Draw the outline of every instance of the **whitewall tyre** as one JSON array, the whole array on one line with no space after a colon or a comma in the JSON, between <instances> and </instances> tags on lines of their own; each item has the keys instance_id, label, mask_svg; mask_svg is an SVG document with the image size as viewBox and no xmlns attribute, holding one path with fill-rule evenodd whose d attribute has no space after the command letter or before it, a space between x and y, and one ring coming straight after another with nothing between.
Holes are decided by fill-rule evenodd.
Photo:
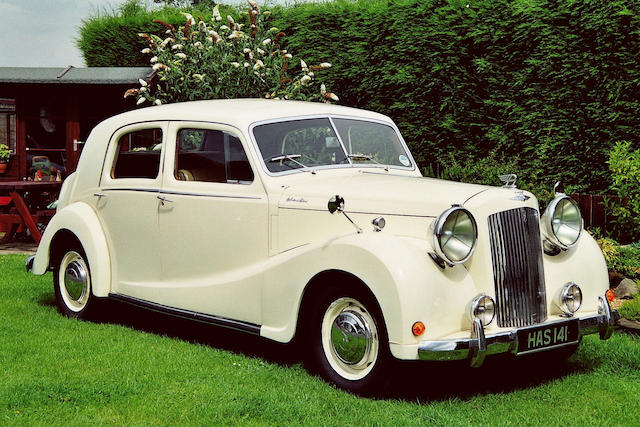
<instances>
[{"instance_id":1,"label":"whitewall tyre","mask_svg":"<svg viewBox=\"0 0 640 427\"><path fill-rule=\"evenodd\" d=\"M334 290L326 293L314 310L310 327L310 344L308 348L312 352L310 356L313 370L328 382L348 391L360 394L372 392L387 380L387 373L391 358L386 331L379 308L364 292L339 292Z\"/></svg>"},{"instance_id":2,"label":"whitewall tyre","mask_svg":"<svg viewBox=\"0 0 640 427\"><path fill-rule=\"evenodd\" d=\"M72 247L63 251L61 257L59 257L54 266L54 288L58 307L61 313L68 317L85 319L92 310L94 303L92 294L90 269L84 251L79 247Z\"/></svg>"}]
</instances>

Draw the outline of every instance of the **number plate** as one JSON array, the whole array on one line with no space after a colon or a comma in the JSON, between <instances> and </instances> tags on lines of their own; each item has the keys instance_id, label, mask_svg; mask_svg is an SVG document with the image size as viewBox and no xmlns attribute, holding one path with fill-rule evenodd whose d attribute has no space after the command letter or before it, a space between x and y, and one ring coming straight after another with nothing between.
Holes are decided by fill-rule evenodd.
<instances>
[{"instance_id":1,"label":"number plate","mask_svg":"<svg viewBox=\"0 0 640 427\"><path fill-rule=\"evenodd\" d=\"M578 319L562 322L530 328L518 330L518 353L523 353L540 349L557 346L569 343L577 342L579 338L579 330Z\"/></svg>"}]
</instances>

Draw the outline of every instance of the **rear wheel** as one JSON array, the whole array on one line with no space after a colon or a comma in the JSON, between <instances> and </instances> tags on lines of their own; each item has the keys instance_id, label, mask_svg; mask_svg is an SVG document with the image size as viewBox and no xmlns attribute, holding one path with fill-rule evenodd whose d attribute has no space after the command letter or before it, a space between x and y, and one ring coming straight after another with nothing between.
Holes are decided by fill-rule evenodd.
<instances>
[{"instance_id":1,"label":"rear wheel","mask_svg":"<svg viewBox=\"0 0 640 427\"><path fill-rule=\"evenodd\" d=\"M314 307L309 327L309 343L311 368L325 380L345 390L357 393L371 392L383 385L387 378L386 374L391 363L391 358L386 331L378 305L367 293L356 290L343 291L332 289L322 295L319 303Z\"/></svg>"},{"instance_id":2,"label":"rear wheel","mask_svg":"<svg viewBox=\"0 0 640 427\"><path fill-rule=\"evenodd\" d=\"M79 245L72 245L63 250L54 265L54 288L59 311L67 317L86 319L93 310L95 303L91 287L91 275L89 265L82 247Z\"/></svg>"}]
</instances>

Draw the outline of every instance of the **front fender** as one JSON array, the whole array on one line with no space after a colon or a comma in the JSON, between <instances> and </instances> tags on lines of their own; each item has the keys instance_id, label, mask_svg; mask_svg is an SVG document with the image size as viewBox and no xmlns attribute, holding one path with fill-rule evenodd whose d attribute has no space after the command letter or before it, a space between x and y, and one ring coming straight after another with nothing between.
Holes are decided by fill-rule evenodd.
<instances>
[{"instance_id":1,"label":"front fender","mask_svg":"<svg viewBox=\"0 0 640 427\"><path fill-rule=\"evenodd\" d=\"M60 232L66 230L72 233L80 242L85 252L91 270L92 288L93 294L98 297L107 297L110 289L111 277L110 259L108 247L101 224L93 209L88 204L81 202L76 202L65 207L56 213L49 223L43 235L36 254L33 265L33 274L40 275L45 274L50 265L50 258L53 248L51 246L55 236Z\"/></svg>"},{"instance_id":2,"label":"front fender","mask_svg":"<svg viewBox=\"0 0 640 427\"><path fill-rule=\"evenodd\" d=\"M448 312L445 308L450 301L471 300L475 294L475 287L463 265L441 270L428 255L429 245L425 240L408 237L399 237L383 233L370 232L343 236L322 244L304 246L273 257L271 266L267 269L263 299L263 326L261 332L263 336L283 342L289 341L295 333L299 308L306 284L317 274L329 270L341 270L356 276L368 286L380 305L391 344L416 344L420 341L412 335L411 328L414 322L421 321L427 325L427 331L421 339L433 334L459 330L463 321L460 313Z\"/></svg>"}]
</instances>

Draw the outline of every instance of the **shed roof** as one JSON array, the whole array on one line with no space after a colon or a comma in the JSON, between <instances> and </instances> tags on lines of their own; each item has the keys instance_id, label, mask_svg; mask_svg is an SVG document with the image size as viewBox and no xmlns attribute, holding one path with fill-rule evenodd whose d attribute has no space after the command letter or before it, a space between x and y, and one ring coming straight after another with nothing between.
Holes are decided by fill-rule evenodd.
<instances>
[{"instance_id":1,"label":"shed roof","mask_svg":"<svg viewBox=\"0 0 640 427\"><path fill-rule=\"evenodd\" d=\"M68 67L0 67L0 83L41 84L126 84L138 83L138 79L150 80L154 73L153 69L146 67L99 67L77 68L70 66Z\"/></svg>"}]
</instances>

